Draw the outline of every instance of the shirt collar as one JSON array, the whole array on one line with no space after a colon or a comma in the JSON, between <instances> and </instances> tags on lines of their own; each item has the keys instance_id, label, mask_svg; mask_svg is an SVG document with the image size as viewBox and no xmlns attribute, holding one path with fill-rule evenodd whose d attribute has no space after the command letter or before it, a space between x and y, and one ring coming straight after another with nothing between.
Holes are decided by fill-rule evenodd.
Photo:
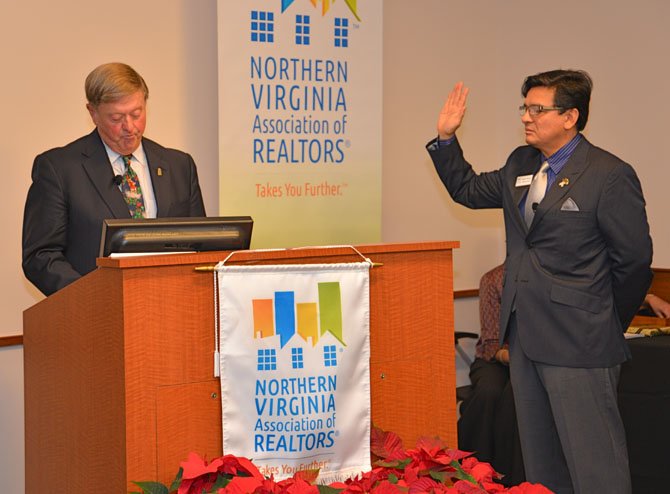
<instances>
[{"instance_id":1,"label":"shirt collar","mask_svg":"<svg viewBox=\"0 0 670 494\"><path fill-rule=\"evenodd\" d=\"M111 149L111 148L102 140L104 146L110 162L114 168L120 167L121 170L125 169L125 165L122 159L119 159L122 155ZM133 159L139 162L140 165L145 166L147 162L145 152L144 152L142 143L140 143L139 147L132 153Z\"/></svg>"},{"instance_id":2,"label":"shirt collar","mask_svg":"<svg viewBox=\"0 0 670 494\"><path fill-rule=\"evenodd\" d=\"M550 157L545 157L542 153L541 157L542 161L548 161L551 170L556 176L560 172L578 145L582 138L582 133L577 133L573 138Z\"/></svg>"}]
</instances>

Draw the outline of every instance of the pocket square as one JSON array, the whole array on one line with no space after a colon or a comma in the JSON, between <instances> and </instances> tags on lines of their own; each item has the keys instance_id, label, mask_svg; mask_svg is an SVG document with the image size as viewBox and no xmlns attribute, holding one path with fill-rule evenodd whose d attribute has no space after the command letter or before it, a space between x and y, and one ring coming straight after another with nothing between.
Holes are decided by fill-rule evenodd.
<instances>
[{"instance_id":1,"label":"pocket square","mask_svg":"<svg viewBox=\"0 0 670 494\"><path fill-rule=\"evenodd\" d=\"M575 202L572 198L567 198L564 202L561 207L561 211L579 211L579 208Z\"/></svg>"}]
</instances>

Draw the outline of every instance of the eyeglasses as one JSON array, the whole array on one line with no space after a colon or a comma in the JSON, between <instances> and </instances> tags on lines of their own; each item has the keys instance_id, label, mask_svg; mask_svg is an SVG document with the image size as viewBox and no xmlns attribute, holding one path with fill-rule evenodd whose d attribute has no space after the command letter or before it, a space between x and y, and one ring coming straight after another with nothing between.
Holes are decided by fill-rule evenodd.
<instances>
[{"instance_id":1,"label":"eyeglasses","mask_svg":"<svg viewBox=\"0 0 670 494\"><path fill-rule=\"evenodd\" d=\"M527 110L531 117L535 117L544 112L553 111L562 111L566 109L562 107L555 107L532 104L534 105L527 105L523 104L518 108L520 116L524 116Z\"/></svg>"}]
</instances>

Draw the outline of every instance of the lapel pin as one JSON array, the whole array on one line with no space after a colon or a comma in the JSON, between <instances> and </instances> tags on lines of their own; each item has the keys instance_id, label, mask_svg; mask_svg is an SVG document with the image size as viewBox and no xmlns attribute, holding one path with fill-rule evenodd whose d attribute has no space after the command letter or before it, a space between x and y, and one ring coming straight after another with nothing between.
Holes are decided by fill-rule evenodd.
<instances>
[{"instance_id":1,"label":"lapel pin","mask_svg":"<svg viewBox=\"0 0 670 494\"><path fill-rule=\"evenodd\" d=\"M559 187L563 188L565 186L569 185L569 180L568 178L564 178L558 183Z\"/></svg>"},{"instance_id":2,"label":"lapel pin","mask_svg":"<svg viewBox=\"0 0 670 494\"><path fill-rule=\"evenodd\" d=\"M161 167L158 167L157 170L157 176L159 176L159 177L163 175L163 171Z\"/></svg>"}]
</instances>

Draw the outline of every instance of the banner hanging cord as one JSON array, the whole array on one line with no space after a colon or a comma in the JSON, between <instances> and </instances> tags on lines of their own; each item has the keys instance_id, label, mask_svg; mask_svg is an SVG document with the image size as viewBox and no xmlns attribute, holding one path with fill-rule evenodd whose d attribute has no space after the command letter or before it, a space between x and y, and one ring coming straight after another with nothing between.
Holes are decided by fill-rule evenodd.
<instances>
[{"instance_id":1,"label":"banner hanging cord","mask_svg":"<svg viewBox=\"0 0 670 494\"><path fill-rule=\"evenodd\" d=\"M381 266L382 264L373 262L372 260L366 257L357 249L351 245L331 245L329 246L308 246L285 249L260 249L252 251L254 252L269 252L290 251L294 251L312 249L326 249L347 248L351 249L372 267ZM250 251L231 251L225 259L217 264L218 267L224 266L227 261L234 255L241 252L252 252Z\"/></svg>"}]
</instances>

